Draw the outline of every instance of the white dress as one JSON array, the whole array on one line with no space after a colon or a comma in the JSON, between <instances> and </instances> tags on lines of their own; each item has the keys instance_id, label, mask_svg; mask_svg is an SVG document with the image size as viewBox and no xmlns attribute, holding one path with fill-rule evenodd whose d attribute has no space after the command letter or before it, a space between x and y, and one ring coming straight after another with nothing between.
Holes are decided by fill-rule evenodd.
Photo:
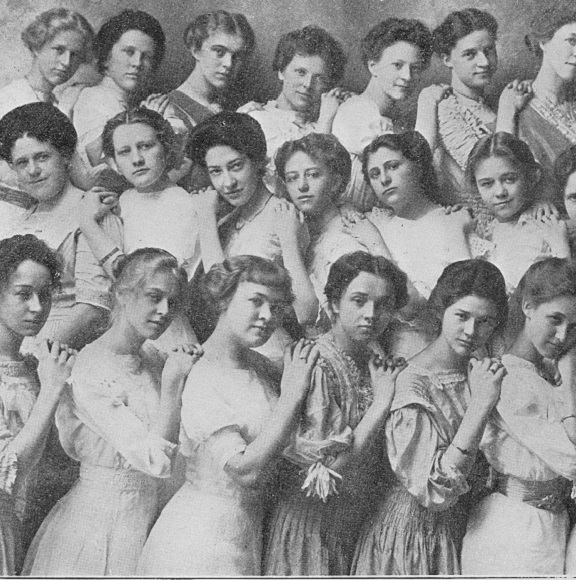
<instances>
[{"instance_id":1,"label":"white dress","mask_svg":"<svg viewBox=\"0 0 576 580\"><path fill-rule=\"evenodd\" d=\"M383 134L394 133L393 123L391 119L381 115L376 103L364 95L354 95L339 107L333 122L332 132L350 153L352 161L352 168L351 179L346 190L340 200L354 203L363 211L368 211L376 204L376 198L371 187L365 180L362 171L362 163L361 159L364 149L376 138Z\"/></svg>"},{"instance_id":2,"label":"white dress","mask_svg":"<svg viewBox=\"0 0 576 580\"><path fill-rule=\"evenodd\" d=\"M466 211L459 211L446 214L445 210L439 207L417 220L409 220L395 216L385 210L375 209L368 216L380 232L395 262L407 275L409 279L421 295L427 299L445 267L454 262L471 258L469 246L469 238L475 224Z\"/></svg>"},{"instance_id":3,"label":"white dress","mask_svg":"<svg viewBox=\"0 0 576 580\"><path fill-rule=\"evenodd\" d=\"M202 359L194 366L187 380L182 401L181 451L187 459L187 481L166 507L152 530L142 553L137 574L148 576L179 576L196 577L229 575L238 576L261 575L262 525L264 513L265 487L244 488L225 472L226 463L235 455L242 452L260 433L269 416L277 398L275 386L271 377L270 362L260 355L254 352L250 371L226 368L213 361Z\"/></svg>"},{"instance_id":4,"label":"white dress","mask_svg":"<svg viewBox=\"0 0 576 580\"><path fill-rule=\"evenodd\" d=\"M70 456L81 463L79 478L71 490L54 507L40 528L28 552L24 569L25 575L66 576L134 575L138 558L149 531L157 515L158 478L169 478L175 445L153 432L160 404L160 384L163 360L156 351L142 349L139 355L115 355L96 341L80 351L71 376L72 388L64 394L57 412L56 419L62 445Z\"/></svg>"},{"instance_id":5,"label":"white dress","mask_svg":"<svg viewBox=\"0 0 576 580\"><path fill-rule=\"evenodd\" d=\"M568 516L561 497L558 501L550 489L540 495L541 507L535 507L536 497L533 502L521 501L519 488L553 487L567 484L567 497L570 491L570 483L562 478L576 481L576 448L570 441L561 423L561 418L565 415L557 389L540 375L533 363L506 353L501 359L507 371L502 384L500 400L487 425L480 447L494 471L512 480L506 495L497 489L475 507L470 515L462 553L462 574L467 575L523 575L538 576L563 574L568 525Z\"/></svg>"}]
</instances>

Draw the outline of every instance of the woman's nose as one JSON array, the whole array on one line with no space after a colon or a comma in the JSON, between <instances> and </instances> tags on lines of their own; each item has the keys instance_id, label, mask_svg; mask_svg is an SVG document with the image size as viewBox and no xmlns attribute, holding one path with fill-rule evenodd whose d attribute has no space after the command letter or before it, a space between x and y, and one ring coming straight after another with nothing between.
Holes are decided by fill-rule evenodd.
<instances>
[{"instance_id":1,"label":"woman's nose","mask_svg":"<svg viewBox=\"0 0 576 580\"><path fill-rule=\"evenodd\" d=\"M65 51L60 55L59 60L61 64L67 67L70 65L71 59L71 55L70 51Z\"/></svg>"},{"instance_id":2,"label":"woman's nose","mask_svg":"<svg viewBox=\"0 0 576 580\"><path fill-rule=\"evenodd\" d=\"M299 191L306 192L304 191L308 191L309 187L308 181L307 180L305 176L302 176L299 181L298 185Z\"/></svg>"},{"instance_id":3,"label":"woman's nose","mask_svg":"<svg viewBox=\"0 0 576 580\"><path fill-rule=\"evenodd\" d=\"M489 60L486 55L483 51L478 51L476 59L476 64L481 67L485 67L489 65Z\"/></svg>"},{"instance_id":4,"label":"woman's nose","mask_svg":"<svg viewBox=\"0 0 576 580\"><path fill-rule=\"evenodd\" d=\"M465 334L470 337L474 335L475 329L475 320L471 318L465 322L464 329Z\"/></svg>"},{"instance_id":5,"label":"woman's nose","mask_svg":"<svg viewBox=\"0 0 576 580\"><path fill-rule=\"evenodd\" d=\"M410 81L412 77L412 72L409 65L405 64L402 68L400 72L400 76L402 79L406 81Z\"/></svg>"},{"instance_id":6,"label":"woman's nose","mask_svg":"<svg viewBox=\"0 0 576 580\"><path fill-rule=\"evenodd\" d=\"M28 307L31 312L41 312L43 308L42 309L42 304L37 294L33 294L29 301L28 302Z\"/></svg>"}]
</instances>

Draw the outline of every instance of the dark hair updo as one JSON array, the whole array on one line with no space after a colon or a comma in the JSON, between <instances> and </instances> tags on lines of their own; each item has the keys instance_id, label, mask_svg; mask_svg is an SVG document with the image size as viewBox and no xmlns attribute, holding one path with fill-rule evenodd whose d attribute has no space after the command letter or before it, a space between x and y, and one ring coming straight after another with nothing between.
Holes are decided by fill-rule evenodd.
<instances>
[{"instance_id":1,"label":"dark hair updo","mask_svg":"<svg viewBox=\"0 0 576 580\"><path fill-rule=\"evenodd\" d=\"M576 23L576 9L571 1L569 7L558 2L558 5L548 6L539 12L533 19L530 24L530 31L525 37L525 42L530 51L537 56L541 57L543 53L539 43L549 42L557 31L566 24Z\"/></svg>"}]
</instances>

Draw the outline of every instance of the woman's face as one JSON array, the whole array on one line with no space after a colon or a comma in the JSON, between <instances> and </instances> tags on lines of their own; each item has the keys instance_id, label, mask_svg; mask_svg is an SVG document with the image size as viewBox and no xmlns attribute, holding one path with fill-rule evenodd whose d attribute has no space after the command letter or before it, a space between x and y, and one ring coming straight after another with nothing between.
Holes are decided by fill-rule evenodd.
<instances>
[{"instance_id":1,"label":"woman's face","mask_svg":"<svg viewBox=\"0 0 576 580\"><path fill-rule=\"evenodd\" d=\"M112 138L115 156L114 161L120 173L130 181L138 191L143 192L154 191L155 185L164 177L166 170L166 156L163 145L159 140L155 129L144 123L135 123L118 126L114 132Z\"/></svg>"},{"instance_id":2,"label":"woman's face","mask_svg":"<svg viewBox=\"0 0 576 580\"><path fill-rule=\"evenodd\" d=\"M393 209L396 215L401 216L413 206L417 196L421 195L421 188L419 171L415 164L406 158L401 152L386 147L382 147L370 155L367 167L367 171L371 186L380 202Z\"/></svg>"},{"instance_id":3,"label":"woman's face","mask_svg":"<svg viewBox=\"0 0 576 580\"><path fill-rule=\"evenodd\" d=\"M540 44L543 54L542 66L546 66L550 68L561 81L570 82L576 78L576 22L565 25L558 29L550 40Z\"/></svg>"},{"instance_id":4,"label":"woman's face","mask_svg":"<svg viewBox=\"0 0 576 580\"><path fill-rule=\"evenodd\" d=\"M154 40L146 34L138 30L129 30L122 35L112 48L105 65L106 73L125 93L132 93L140 90L148 83L154 69L156 48Z\"/></svg>"},{"instance_id":5,"label":"woman's face","mask_svg":"<svg viewBox=\"0 0 576 580\"><path fill-rule=\"evenodd\" d=\"M233 149L229 146L219 145L209 149L206 155L206 166L213 186L221 197L235 207L241 207L248 203L257 190L261 180L259 166L246 155Z\"/></svg>"},{"instance_id":6,"label":"woman's face","mask_svg":"<svg viewBox=\"0 0 576 580\"><path fill-rule=\"evenodd\" d=\"M302 55L296 54L292 60L278 76L282 83L282 91L279 99L291 110L297 112L308 112L318 107L320 102L321 96L330 87L330 79L328 69L323 58L318 55Z\"/></svg>"},{"instance_id":7,"label":"woman's face","mask_svg":"<svg viewBox=\"0 0 576 580\"><path fill-rule=\"evenodd\" d=\"M475 180L478 191L484 203L494 214L499 222L506 222L515 220L524 210L529 202L530 185L524 171L520 169L506 158L493 156L482 160L478 163L475 172Z\"/></svg>"},{"instance_id":8,"label":"woman's face","mask_svg":"<svg viewBox=\"0 0 576 580\"><path fill-rule=\"evenodd\" d=\"M196 62L195 69L201 73L208 85L220 90L225 89L233 80L241 65L244 55L244 40L239 34L230 34L217 30L210 33L199 50L192 49L192 54Z\"/></svg>"},{"instance_id":9,"label":"woman's face","mask_svg":"<svg viewBox=\"0 0 576 580\"><path fill-rule=\"evenodd\" d=\"M52 299L52 282L48 268L34 261L28 260L22 262L10 277L5 287L0 292L0 331L14 337L35 336L40 331L47 319L51 309Z\"/></svg>"},{"instance_id":10,"label":"woman's face","mask_svg":"<svg viewBox=\"0 0 576 580\"><path fill-rule=\"evenodd\" d=\"M571 220L576 221L576 170L568 177L564 191L564 201L566 209L568 215Z\"/></svg>"},{"instance_id":11,"label":"woman's face","mask_svg":"<svg viewBox=\"0 0 576 580\"><path fill-rule=\"evenodd\" d=\"M12 156L11 167L16 171L21 188L36 200L41 202L53 199L62 192L68 181L68 172L69 160L58 151L51 143L39 141L32 137L24 136L16 141L12 149Z\"/></svg>"},{"instance_id":12,"label":"woman's face","mask_svg":"<svg viewBox=\"0 0 576 580\"><path fill-rule=\"evenodd\" d=\"M458 355L462 357L469 357L472 352L486 344L491 337L498 324L498 309L492 300L471 295L459 299L445 310L443 314L441 336L448 346Z\"/></svg>"},{"instance_id":13,"label":"woman's face","mask_svg":"<svg viewBox=\"0 0 576 580\"><path fill-rule=\"evenodd\" d=\"M311 157L302 151L297 151L287 161L285 167L285 183L291 199L297 208L305 214L313 217L322 215L333 203L335 189L339 184L339 180L332 175L324 163Z\"/></svg>"},{"instance_id":14,"label":"woman's face","mask_svg":"<svg viewBox=\"0 0 576 580\"><path fill-rule=\"evenodd\" d=\"M41 74L52 87L65 83L74 75L84 58L85 42L83 35L79 32L75 30L63 30L55 35L52 39L45 43L40 50L34 52L35 62Z\"/></svg>"},{"instance_id":15,"label":"woman's face","mask_svg":"<svg viewBox=\"0 0 576 580\"><path fill-rule=\"evenodd\" d=\"M263 345L282 322L283 315L288 305L281 290L260 284L246 281L240 283L226 309L221 313L219 323L225 325L227 331L236 343L246 348L251 348Z\"/></svg>"},{"instance_id":16,"label":"woman's face","mask_svg":"<svg viewBox=\"0 0 576 580\"><path fill-rule=\"evenodd\" d=\"M118 297L124 321L137 337L144 339L155 340L166 330L172 321L177 311L179 302L179 286L178 281L172 272L158 271L148 277L143 285Z\"/></svg>"},{"instance_id":17,"label":"woman's face","mask_svg":"<svg viewBox=\"0 0 576 580\"><path fill-rule=\"evenodd\" d=\"M396 310L396 296L394 286L386 279L377 275L362 271L351 281L338 302L332 303L332 309L336 316L335 326L340 328L352 343L359 344L367 344L380 336L388 326Z\"/></svg>"},{"instance_id":18,"label":"woman's face","mask_svg":"<svg viewBox=\"0 0 576 580\"><path fill-rule=\"evenodd\" d=\"M401 41L393 44L384 49L378 61L372 60L368 62L368 68L372 76L376 81L381 92L388 96L393 101L402 101L410 95L425 68L421 55L420 49L411 43Z\"/></svg>"},{"instance_id":19,"label":"woman's face","mask_svg":"<svg viewBox=\"0 0 576 580\"><path fill-rule=\"evenodd\" d=\"M576 296L560 296L534 307L528 303L523 304L523 311L526 317L525 324L525 330L536 351L543 357L553 359L558 358L563 352L568 342L573 343L576 336Z\"/></svg>"},{"instance_id":20,"label":"woman's face","mask_svg":"<svg viewBox=\"0 0 576 580\"><path fill-rule=\"evenodd\" d=\"M473 89L483 89L490 83L493 76L496 71L498 62L495 39L493 35L487 30L477 30L458 40L449 55L443 55L444 64L452 70L452 74L458 78L466 87Z\"/></svg>"}]
</instances>

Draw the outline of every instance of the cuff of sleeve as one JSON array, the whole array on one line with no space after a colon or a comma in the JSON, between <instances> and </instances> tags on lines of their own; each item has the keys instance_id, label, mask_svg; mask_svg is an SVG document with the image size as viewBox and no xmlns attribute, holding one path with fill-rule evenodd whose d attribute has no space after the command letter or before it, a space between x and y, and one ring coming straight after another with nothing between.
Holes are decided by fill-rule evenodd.
<instances>
[{"instance_id":1,"label":"cuff of sleeve","mask_svg":"<svg viewBox=\"0 0 576 580\"><path fill-rule=\"evenodd\" d=\"M7 452L0 455L0 490L12 495L12 491L17 474L17 455L13 452Z\"/></svg>"},{"instance_id":2,"label":"cuff of sleeve","mask_svg":"<svg viewBox=\"0 0 576 580\"><path fill-rule=\"evenodd\" d=\"M454 465L450 463L442 462L436 470L435 485L451 490L453 495L460 496L468 492L470 487L463 473Z\"/></svg>"}]
</instances>

